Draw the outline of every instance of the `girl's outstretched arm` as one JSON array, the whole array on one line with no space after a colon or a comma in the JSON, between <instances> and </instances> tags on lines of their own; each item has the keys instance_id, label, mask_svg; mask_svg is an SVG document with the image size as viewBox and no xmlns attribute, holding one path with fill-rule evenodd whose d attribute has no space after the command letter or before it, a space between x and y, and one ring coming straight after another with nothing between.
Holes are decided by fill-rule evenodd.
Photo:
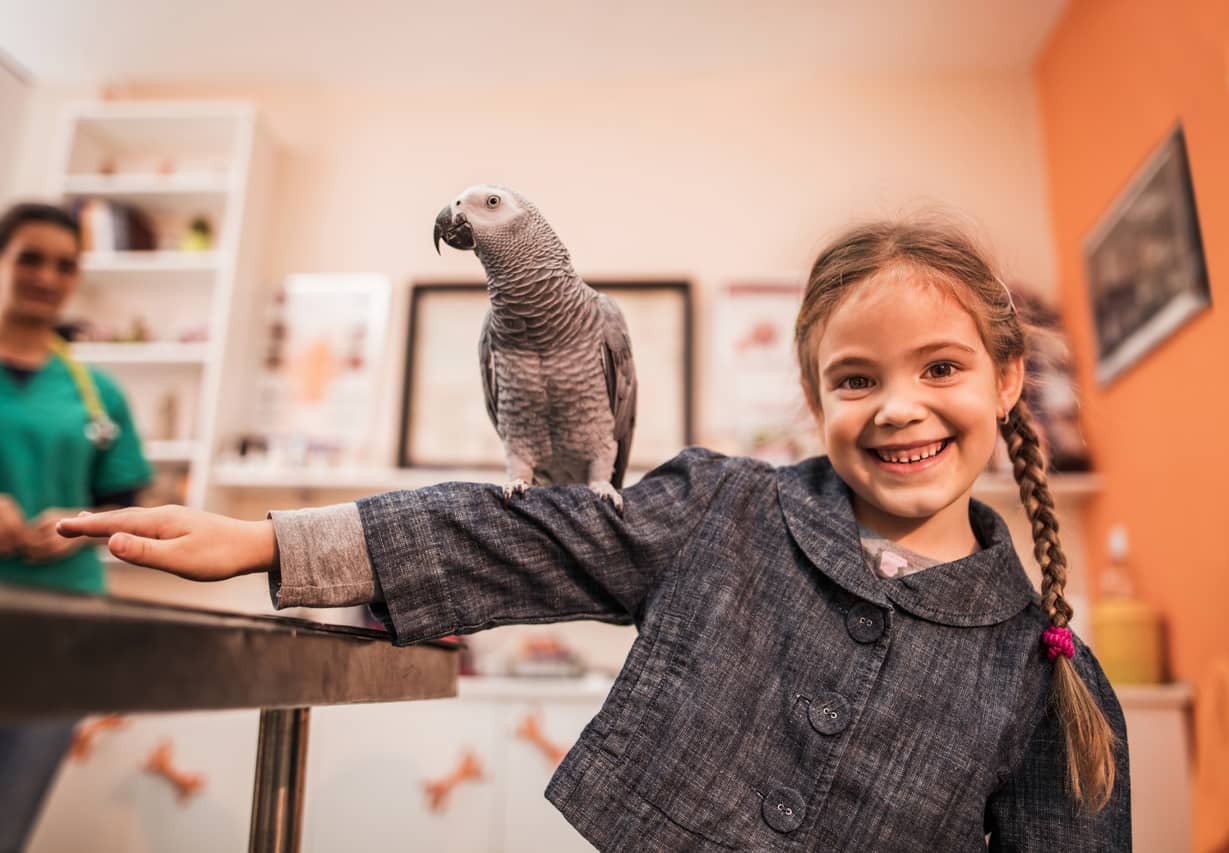
<instances>
[{"instance_id":1,"label":"girl's outstretched arm","mask_svg":"<svg viewBox=\"0 0 1229 853\"><path fill-rule=\"evenodd\" d=\"M624 508L621 513L584 486L536 487L507 501L498 486L468 483L447 483L412 491L393 492L330 507L274 513L271 521L247 522L176 506L89 514L60 522L61 535L108 537L111 552L122 559L196 580L220 580L246 573L268 571L274 607L372 604L399 645L508 624L586 619L622 623L639 622L648 600L687 552L687 544L701 525L724 479L745 464L702 449L690 447L623 491Z\"/></svg>"},{"instance_id":2,"label":"girl's outstretched arm","mask_svg":"<svg viewBox=\"0 0 1229 853\"><path fill-rule=\"evenodd\" d=\"M217 581L248 573L268 571L276 566L276 544L272 521L243 521L180 506L165 506L156 508L131 508L99 513L86 513L58 522L56 529L61 536L107 537L110 553L128 562L169 572L192 580Z\"/></svg>"}]
</instances>

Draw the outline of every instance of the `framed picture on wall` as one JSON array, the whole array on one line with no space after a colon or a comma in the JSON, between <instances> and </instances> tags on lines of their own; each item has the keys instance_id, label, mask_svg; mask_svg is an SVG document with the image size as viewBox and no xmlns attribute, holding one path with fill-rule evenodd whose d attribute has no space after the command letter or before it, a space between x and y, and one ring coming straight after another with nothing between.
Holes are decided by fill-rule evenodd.
<instances>
[{"instance_id":1,"label":"framed picture on wall","mask_svg":"<svg viewBox=\"0 0 1229 853\"><path fill-rule=\"evenodd\" d=\"M1085 256L1097 350L1097 379L1102 384L1110 382L1210 305L1209 285L1183 130L1177 126L1129 183L1085 242Z\"/></svg>"},{"instance_id":2,"label":"framed picture on wall","mask_svg":"<svg viewBox=\"0 0 1229 853\"><path fill-rule=\"evenodd\" d=\"M252 423L261 425L260 439L271 462L285 466L312 464L370 465L374 436L369 432L376 399L390 300L390 283L385 276L364 274L299 274L287 276L276 297L262 371L259 377Z\"/></svg>"},{"instance_id":3,"label":"framed picture on wall","mask_svg":"<svg viewBox=\"0 0 1229 853\"><path fill-rule=\"evenodd\" d=\"M478 342L489 303L485 283L447 284L415 284L411 293L399 443L399 465L406 466L504 469L503 448L486 412L478 359ZM631 448L630 468L642 470L656 466L693 442L693 339L691 291L687 282L589 282L596 289L614 298L628 322L638 379L637 421Z\"/></svg>"},{"instance_id":4,"label":"framed picture on wall","mask_svg":"<svg viewBox=\"0 0 1229 853\"><path fill-rule=\"evenodd\" d=\"M736 282L725 285L714 293L711 343L715 398L723 402L713 414L712 437L720 448L734 454L752 456L776 464L788 464L822 452L819 434L803 397L795 348L794 327L804 291L803 280L779 278Z\"/></svg>"}]
</instances>

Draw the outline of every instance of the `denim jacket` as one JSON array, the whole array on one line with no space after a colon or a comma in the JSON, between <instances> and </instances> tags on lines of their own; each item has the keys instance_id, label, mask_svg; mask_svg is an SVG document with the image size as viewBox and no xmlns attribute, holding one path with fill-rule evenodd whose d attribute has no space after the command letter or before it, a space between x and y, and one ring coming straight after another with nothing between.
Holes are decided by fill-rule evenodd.
<instances>
[{"instance_id":1,"label":"denim jacket","mask_svg":"<svg viewBox=\"0 0 1229 853\"><path fill-rule=\"evenodd\" d=\"M1041 653L1040 636L1048 624L1000 517L974 500L969 517L983 549L965 558L896 579L878 578L864 563L848 490L824 457L781 469L692 447L624 491L622 514L583 487L535 488L506 502L496 486L453 483L363 499L357 506L365 548L383 603L375 605L399 645L506 624L586 619L635 624L639 634L610 695L555 773L545 795L588 840L602 851L1064 851L1128 851L1131 843L1126 733L1120 705L1092 653L1079 639L1073 662L1118 735L1117 778L1110 803L1097 817L1080 814L1067 791L1063 733L1047 702L1052 666ZM295 550L279 530L279 548Z\"/></svg>"}]
</instances>

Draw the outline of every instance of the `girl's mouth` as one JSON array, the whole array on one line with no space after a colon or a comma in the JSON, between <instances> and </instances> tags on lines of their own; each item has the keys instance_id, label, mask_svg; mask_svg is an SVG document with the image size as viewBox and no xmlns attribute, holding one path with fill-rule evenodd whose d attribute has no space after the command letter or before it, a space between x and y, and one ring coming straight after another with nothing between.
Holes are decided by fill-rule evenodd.
<instances>
[{"instance_id":1,"label":"girl's mouth","mask_svg":"<svg viewBox=\"0 0 1229 853\"><path fill-rule=\"evenodd\" d=\"M953 439L949 437L939 441L903 450L890 450L868 449L868 453L883 470L912 473L927 469L940 462Z\"/></svg>"}]
</instances>

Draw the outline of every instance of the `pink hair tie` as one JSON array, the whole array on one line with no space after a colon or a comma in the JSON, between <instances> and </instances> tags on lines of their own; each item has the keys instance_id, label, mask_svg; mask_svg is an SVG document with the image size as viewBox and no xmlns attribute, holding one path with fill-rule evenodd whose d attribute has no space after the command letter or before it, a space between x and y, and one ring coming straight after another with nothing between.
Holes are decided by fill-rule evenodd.
<instances>
[{"instance_id":1,"label":"pink hair tie","mask_svg":"<svg viewBox=\"0 0 1229 853\"><path fill-rule=\"evenodd\" d=\"M1046 647L1048 657L1051 662L1056 660L1059 655L1064 655L1069 658L1074 657L1075 648L1071 632L1067 627L1050 626L1043 632L1042 641Z\"/></svg>"}]
</instances>

